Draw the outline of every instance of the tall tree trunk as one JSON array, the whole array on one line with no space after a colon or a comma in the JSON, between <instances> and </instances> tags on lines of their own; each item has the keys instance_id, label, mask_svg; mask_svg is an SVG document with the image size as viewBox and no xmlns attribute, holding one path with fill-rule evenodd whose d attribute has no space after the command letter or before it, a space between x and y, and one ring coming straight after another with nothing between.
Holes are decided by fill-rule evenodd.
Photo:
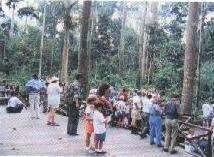
<instances>
[{"instance_id":1,"label":"tall tree trunk","mask_svg":"<svg viewBox=\"0 0 214 157\"><path fill-rule=\"evenodd\" d=\"M201 4L201 17L200 24L199 39L199 50L197 64L197 79L196 94L196 106L198 110L200 97L200 84L201 78L200 80L201 76L201 53L202 53L204 40L203 41L202 37L204 33L203 34L203 29L205 17L205 12L206 12L204 8L205 8L205 4L203 1Z\"/></svg>"},{"instance_id":2,"label":"tall tree trunk","mask_svg":"<svg viewBox=\"0 0 214 157\"><path fill-rule=\"evenodd\" d=\"M124 51L125 43L124 39L125 41L124 37L125 25L127 13L126 6L125 2L123 0L122 5L122 24L120 34L121 32L120 41L120 45L118 53L119 63L119 73L122 74L123 74L124 68Z\"/></svg>"},{"instance_id":3,"label":"tall tree trunk","mask_svg":"<svg viewBox=\"0 0 214 157\"><path fill-rule=\"evenodd\" d=\"M145 19L144 28L143 38L143 42L142 46L143 46L142 50L141 61L141 73L144 83L146 79L146 75L148 75L148 69L150 69L148 65L149 65L150 61L149 62L148 54L149 52L147 51L148 41L150 37L149 36L149 32L148 34L145 30L147 26L154 25L157 21L158 5L160 3L156 2L149 2L148 6L146 6L145 11L146 9L146 13L144 13L146 17Z\"/></svg>"},{"instance_id":4,"label":"tall tree trunk","mask_svg":"<svg viewBox=\"0 0 214 157\"><path fill-rule=\"evenodd\" d=\"M60 80L67 85L67 81L68 69L68 60L69 44L69 29L67 28L65 28L64 33L64 38L63 51L62 55L61 68L61 73Z\"/></svg>"},{"instance_id":5,"label":"tall tree trunk","mask_svg":"<svg viewBox=\"0 0 214 157\"><path fill-rule=\"evenodd\" d=\"M92 60L91 54L92 46L92 39L94 35L95 28L96 22L97 10L96 5L97 7L97 1L96 3L95 1L91 3L96 6L94 7L96 8L92 7L91 8L91 15L90 26L89 30L90 30L88 34L88 79L90 79L91 70L93 66L92 65L93 61ZM90 90L90 82L88 86L89 88ZM92 9L93 8L95 9Z\"/></svg>"},{"instance_id":6,"label":"tall tree trunk","mask_svg":"<svg viewBox=\"0 0 214 157\"><path fill-rule=\"evenodd\" d=\"M42 29L41 40L40 51L39 66L39 71L38 76L41 77L42 73L42 65L43 53L44 39L45 27L46 13L46 5L45 3L44 8L43 20Z\"/></svg>"},{"instance_id":7,"label":"tall tree trunk","mask_svg":"<svg viewBox=\"0 0 214 157\"><path fill-rule=\"evenodd\" d=\"M141 17L142 17L141 21L142 21L140 28L139 46L139 57L140 75L141 81L144 78L145 74L145 49L142 48L146 47L145 44L146 46L146 42L144 44L144 41L146 41L147 36L146 37L145 28L146 17L147 11L147 4L149 3L145 2L144 3L142 15Z\"/></svg>"},{"instance_id":8,"label":"tall tree trunk","mask_svg":"<svg viewBox=\"0 0 214 157\"><path fill-rule=\"evenodd\" d=\"M88 91L88 37L89 27L90 19L91 5L91 1L84 1L83 6L82 18L81 25L80 43L80 49L78 59L78 72L82 74L83 75L83 79L81 83L82 83L84 92L84 95L85 97Z\"/></svg>"},{"instance_id":9,"label":"tall tree trunk","mask_svg":"<svg viewBox=\"0 0 214 157\"><path fill-rule=\"evenodd\" d=\"M197 48L197 35L198 17L199 3L197 2L190 2L189 5L188 17L187 22L186 33L186 46L185 50L184 69L183 89L182 92L182 103L184 106L184 114L191 114L192 105L193 95L194 80L195 80L197 65L197 59L198 55Z\"/></svg>"},{"instance_id":10,"label":"tall tree trunk","mask_svg":"<svg viewBox=\"0 0 214 157\"><path fill-rule=\"evenodd\" d=\"M68 82L67 78L68 76L68 61L69 45L69 29L72 23L71 19L70 12L72 8L77 2L78 1L74 1L71 5L69 0L65 0L67 1L64 1L65 5L65 9L64 22L64 40L62 56L61 67L61 71L60 78L62 82L66 84L67 87L68 83L67 85Z\"/></svg>"},{"instance_id":11,"label":"tall tree trunk","mask_svg":"<svg viewBox=\"0 0 214 157\"><path fill-rule=\"evenodd\" d=\"M61 67L60 80L64 83L65 83L66 87L68 84L68 79L67 81L68 73L68 61L69 45L69 29L70 19L71 21L70 16L70 12L69 3L68 1L64 1L67 3L65 5L66 9L65 7L64 23L64 38L63 49L61 61Z\"/></svg>"},{"instance_id":12,"label":"tall tree trunk","mask_svg":"<svg viewBox=\"0 0 214 157\"><path fill-rule=\"evenodd\" d=\"M152 72L154 68L154 61L153 63L154 57L154 52L148 52L147 50L146 55L146 67L147 81L148 85L150 83ZM158 22L158 7L159 3L157 2L151 2L150 5L150 13L149 17L150 19L148 25L151 26L156 27L156 25Z\"/></svg>"},{"instance_id":13,"label":"tall tree trunk","mask_svg":"<svg viewBox=\"0 0 214 157\"><path fill-rule=\"evenodd\" d=\"M14 19L15 15L15 4L13 1L12 6L12 14L10 26L10 34L9 32L10 36L11 38L14 34L14 21L15 17Z\"/></svg>"}]
</instances>

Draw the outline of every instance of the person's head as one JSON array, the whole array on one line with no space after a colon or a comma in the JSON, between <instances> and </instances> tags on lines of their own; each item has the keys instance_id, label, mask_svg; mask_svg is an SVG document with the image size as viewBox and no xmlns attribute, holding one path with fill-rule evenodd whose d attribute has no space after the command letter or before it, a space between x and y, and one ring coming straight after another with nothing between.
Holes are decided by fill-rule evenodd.
<instances>
[{"instance_id":1,"label":"person's head","mask_svg":"<svg viewBox=\"0 0 214 157\"><path fill-rule=\"evenodd\" d=\"M103 106L103 102L99 100L97 100L96 102L95 100L94 106L95 110L101 111Z\"/></svg>"},{"instance_id":2,"label":"person's head","mask_svg":"<svg viewBox=\"0 0 214 157\"><path fill-rule=\"evenodd\" d=\"M142 96L146 96L147 94L145 89L143 89L142 88L141 93Z\"/></svg>"},{"instance_id":3,"label":"person's head","mask_svg":"<svg viewBox=\"0 0 214 157\"><path fill-rule=\"evenodd\" d=\"M147 95L148 99L152 99L152 95L150 94Z\"/></svg>"},{"instance_id":4,"label":"person's head","mask_svg":"<svg viewBox=\"0 0 214 157\"><path fill-rule=\"evenodd\" d=\"M180 103L180 99L179 101L180 96L175 94L174 93L171 97L171 100L177 103L178 105Z\"/></svg>"},{"instance_id":5,"label":"person's head","mask_svg":"<svg viewBox=\"0 0 214 157\"><path fill-rule=\"evenodd\" d=\"M124 89L123 87L122 92L127 92L125 88Z\"/></svg>"},{"instance_id":6,"label":"person's head","mask_svg":"<svg viewBox=\"0 0 214 157\"><path fill-rule=\"evenodd\" d=\"M120 95L118 99L119 100L124 101L125 99L124 95Z\"/></svg>"},{"instance_id":7,"label":"person's head","mask_svg":"<svg viewBox=\"0 0 214 157\"><path fill-rule=\"evenodd\" d=\"M110 95L110 85L106 83L105 83L101 85L98 90L98 95L101 96L109 97Z\"/></svg>"},{"instance_id":8,"label":"person's head","mask_svg":"<svg viewBox=\"0 0 214 157\"><path fill-rule=\"evenodd\" d=\"M140 96L141 96L141 91L139 90L137 90L137 95Z\"/></svg>"},{"instance_id":9,"label":"person's head","mask_svg":"<svg viewBox=\"0 0 214 157\"><path fill-rule=\"evenodd\" d=\"M96 97L90 97L88 98L87 99L87 104L92 105L94 104L97 99Z\"/></svg>"},{"instance_id":10,"label":"person's head","mask_svg":"<svg viewBox=\"0 0 214 157\"><path fill-rule=\"evenodd\" d=\"M17 96L17 93L13 91L11 93L11 97L13 97Z\"/></svg>"},{"instance_id":11,"label":"person's head","mask_svg":"<svg viewBox=\"0 0 214 157\"><path fill-rule=\"evenodd\" d=\"M179 100L179 95L173 94L171 97L171 99L175 101Z\"/></svg>"},{"instance_id":12,"label":"person's head","mask_svg":"<svg viewBox=\"0 0 214 157\"><path fill-rule=\"evenodd\" d=\"M39 78L37 74L33 74L32 77L33 79L38 80Z\"/></svg>"},{"instance_id":13,"label":"person's head","mask_svg":"<svg viewBox=\"0 0 214 157\"><path fill-rule=\"evenodd\" d=\"M83 76L81 73L78 73L75 77L75 79L79 81L80 82L82 82Z\"/></svg>"},{"instance_id":14,"label":"person's head","mask_svg":"<svg viewBox=\"0 0 214 157\"><path fill-rule=\"evenodd\" d=\"M155 104L159 104L160 102L160 101L159 97L155 97L152 99L152 103Z\"/></svg>"}]
</instances>

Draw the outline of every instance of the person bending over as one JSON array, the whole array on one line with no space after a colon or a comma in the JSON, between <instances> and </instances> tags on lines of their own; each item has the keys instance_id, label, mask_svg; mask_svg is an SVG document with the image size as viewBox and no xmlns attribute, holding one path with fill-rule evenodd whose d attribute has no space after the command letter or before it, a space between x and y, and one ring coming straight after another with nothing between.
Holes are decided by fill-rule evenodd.
<instances>
[{"instance_id":1,"label":"person bending over","mask_svg":"<svg viewBox=\"0 0 214 157\"><path fill-rule=\"evenodd\" d=\"M17 96L15 92L12 92L11 95L11 97L8 102L8 105L6 109L7 113L21 113L22 110L24 105Z\"/></svg>"}]
</instances>

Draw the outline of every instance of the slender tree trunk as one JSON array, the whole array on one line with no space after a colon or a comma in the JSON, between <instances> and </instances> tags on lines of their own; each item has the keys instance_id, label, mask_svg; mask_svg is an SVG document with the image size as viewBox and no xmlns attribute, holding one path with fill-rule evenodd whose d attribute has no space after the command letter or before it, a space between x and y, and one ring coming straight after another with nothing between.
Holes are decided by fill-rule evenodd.
<instances>
[{"instance_id":1,"label":"slender tree trunk","mask_svg":"<svg viewBox=\"0 0 214 157\"><path fill-rule=\"evenodd\" d=\"M61 69L61 73L60 80L67 85L67 81L68 69L68 60L69 44L69 29L66 27L65 26L64 38L63 51L62 56Z\"/></svg>"},{"instance_id":2,"label":"slender tree trunk","mask_svg":"<svg viewBox=\"0 0 214 157\"><path fill-rule=\"evenodd\" d=\"M142 14L141 18L142 17L141 21L142 21L140 29L139 45L139 57L140 55L139 59L140 73L141 79L143 79L145 75L145 49L147 34L146 36L145 29L146 16L147 10L147 2L144 2L143 10Z\"/></svg>"},{"instance_id":3,"label":"slender tree trunk","mask_svg":"<svg viewBox=\"0 0 214 157\"><path fill-rule=\"evenodd\" d=\"M9 33L11 38L12 36L13 38L14 32L14 18L15 20L14 16L15 17L14 13L15 15L15 3L13 3L12 6L12 14L10 26L10 33Z\"/></svg>"},{"instance_id":4,"label":"slender tree trunk","mask_svg":"<svg viewBox=\"0 0 214 157\"><path fill-rule=\"evenodd\" d=\"M96 11L96 4L97 6L96 2L91 2L95 5L95 9L94 7L93 11L91 7L91 18L90 23L90 27L89 31L90 30L88 34L88 79L90 79L91 70L93 66L92 63L93 65L92 56L91 58L92 43L92 39L94 35L94 33L96 22L96 17L97 11L96 13L97 9ZM89 88L90 90L90 82L88 86Z\"/></svg>"},{"instance_id":5,"label":"slender tree trunk","mask_svg":"<svg viewBox=\"0 0 214 157\"><path fill-rule=\"evenodd\" d=\"M62 56L61 67L61 73L60 78L63 83L65 83L66 87L68 84L68 79L67 81L68 73L68 58L69 54L68 56L69 50L69 29L72 22L71 19L70 12L72 8L77 2L78 1L74 1L71 5L70 0L66 0L65 2L64 0L65 5L65 9L64 24L64 40Z\"/></svg>"},{"instance_id":6,"label":"slender tree trunk","mask_svg":"<svg viewBox=\"0 0 214 157\"><path fill-rule=\"evenodd\" d=\"M197 109L199 107L200 93L200 84L201 68L201 55L203 48L202 43L203 45L203 38L202 40L203 32L203 27L205 18L205 14L204 7L205 3L203 1L201 4L201 17L200 24L199 39L199 50L197 64L197 79L196 94L196 105Z\"/></svg>"},{"instance_id":7,"label":"slender tree trunk","mask_svg":"<svg viewBox=\"0 0 214 157\"><path fill-rule=\"evenodd\" d=\"M119 73L122 74L123 74L124 68L124 53L125 43L124 39L125 41L124 37L125 25L127 13L126 9L126 5L124 1L122 3L122 24L120 34L121 32L120 41L120 45L118 53L119 63Z\"/></svg>"},{"instance_id":8,"label":"slender tree trunk","mask_svg":"<svg viewBox=\"0 0 214 157\"><path fill-rule=\"evenodd\" d=\"M184 69L184 78L183 82L182 99L182 103L184 106L184 114L191 114L192 105L193 97L193 93L194 82L196 74L197 64L197 59L198 55L197 48L197 35L198 17L199 3L197 2L190 2L189 5L188 17L187 22L186 33L186 46L185 50Z\"/></svg>"},{"instance_id":9,"label":"slender tree trunk","mask_svg":"<svg viewBox=\"0 0 214 157\"><path fill-rule=\"evenodd\" d=\"M80 49L78 59L78 72L82 74L83 76L83 81L82 83L84 91L84 93L85 97L88 91L88 39L87 41L88 37L89 27L90 19L91 5L91 1L84 1L83 6L82 19L81 26L80 43Z\"/></svg>"},{"instance_id":10,"label":"slender tree trunk","mask_svg":"<svg viewBox=\"0 0 214 157\"><path fill-rule=\"evenodd\" d=\"M154 54L153 50L152 52L148 52L147 50L146 55L146 72L145 72L147 75L147 82L149 85L151 78L151 76L153 72L154 66L154 61L153 63L154 58ZM157 2L151 2L150 5L150 13L149 18L150 16L149 24L147 25L151 26L156 27L156 25L158 22L158 7L159 3Z\"/></svg>"},{"instance_id":11,"label":"slender tree trunk","mask_svg":"<svg viewBox=\"0 0 214 157\"><path fill-rule=\"evenodd\" d=\"M42 30L41 39L40 52L39 67L39 71L38 75L41 79L42 71L42 65L43 53L44 39L45 27L46 13L46 3L44 7L43 21Z\"/></svg>"}]
</instances>

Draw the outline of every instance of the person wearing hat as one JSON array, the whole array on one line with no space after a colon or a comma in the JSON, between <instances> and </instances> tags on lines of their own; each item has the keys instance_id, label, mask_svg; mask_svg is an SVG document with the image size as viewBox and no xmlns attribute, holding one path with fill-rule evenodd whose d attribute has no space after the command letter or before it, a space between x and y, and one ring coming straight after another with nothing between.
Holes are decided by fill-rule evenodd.
<instances>
[{"instance_id":1,"label":"person wearing hat","mask_svg":"<svg viewBox=\"0 0 214 157\"><path fill-rule=\"evenodd\" d=\"M77 133L78 124L79 120L79 110L80 106L81 88L81 83L83 78L82 74L77 74L76 76L76 80L70 85L69 86L66 92L66 100L65 100L67 105L68 105L68 117L67 130L67 134L73 136L79 135Z\"/></svg>"},{"instance_id":2,"label":"person wearing hat","mask_svg":"<svg viewBox=\"0 0 214 157\"><path fill-rule=\"evenodd\" d=\"M59 78L55 77L52 77L51 82L47 88L48 102L48 106L49 110L48 115L48 120L47 125L58 126L59 126L55 121L55 113L57 109L58 108L59 108L60 101L60 97L61 89L59 85Z\"/></svg>"}]
</instances>

